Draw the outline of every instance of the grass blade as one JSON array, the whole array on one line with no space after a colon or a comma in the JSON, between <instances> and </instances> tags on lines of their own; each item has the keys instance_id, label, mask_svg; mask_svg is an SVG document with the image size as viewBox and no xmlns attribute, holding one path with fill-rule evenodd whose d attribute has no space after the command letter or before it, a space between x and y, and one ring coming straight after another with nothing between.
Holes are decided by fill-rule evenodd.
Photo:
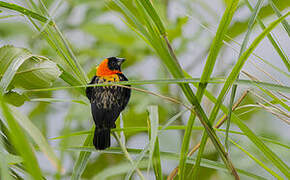
<instances>
[{"instance_id":1,"label":"grass blade","mask_svg":"<svg viewBox=\"0 0 290 180\"><path fill-rule=\"evenodd\" d=\"M231 139L229 137L229 141L242 151L249 157L252 159L259 165L264 169L267 171L273 176L277 179L282 180L283 178L277 174L277 173L273 171L262 162L259 160L253 155L247 151L241 146L237 143Z\"/></svg>"},{"instance_id":2,"label":"grass blade","mask_svg":"<svg viewBox=\"0 0 290 180\"><path fill-rule=\"evenodd\" d=\"M128 172L132 168L132 164L130 163L121 163L119 164L106 169L99 173L91 179L95 180L106 179L110 179L110 177L119 176ZM144 160L139 163L138 168L146 168L147 163L146 160Z\"/></svg>"},{"instance_id":3,"label":"grass blade","mask_svg":"<svg viewBox=\"0 0 290 180\"><path fill-rule=\"evenodd\" d=\"M277 8L272 0L269 0L269 3L272 8L277 16L277 17L281 17L282 15L278 8ZM289 38L290 36L290 26L286 20L284 20L283 19L282 24L284 28L288 34Z\"/></svg>"},{"instance_id":4,"label":"grass blade","mask_svg":"<svg viewBox=\"0 0 290 180\"><path fill-rule=\"evenodd\" d=\"M251 33L254 26L254 23L259 12L261 7L264 0L258 0L258 2L257 2L250 18L247 31L241 46L239 54L239 58L245 50L247 46L249 39ZM231 92L231 95L229 107L229 113L226 127L227 131L228 133L228 131L230 127L231 117L232 111L232 107L234 102L237 89L237 85L233 85ZM225 145L228 151L228 134L227 132L226 134L225 141ZM239 79L239 76L236 78Z\"/></svg>"},{"instance_id":5,"label":"grass blade","mask_svg":"<svg viewBox=\"0 0 290 180\"><path fill-rule=\"evenodd\" d=\"M287 14L278 19L273 22L255 39L251 45L242 55L238 60L236 64L228 77L218 97L217 102L214 107L211 113L210 117L210 121L213 122L215 119L217 114L225 95L228 91L229 88L233 83L238 74L241 70L243 66L247 59L254 50L265 36L272 30L284 19L288 16L290 15L290 12L287 13Z\"/></svg>"},{"instance_id":6,"label":"grass blade","mask_svg":"<svg viewBox=\"0 0 290 180\"><path fill-rule=\"evenodd\" d=\"M26 92L35 92L48 91L52 91L68 89L83 89L86 87L106 86L111 85L135 85L156 84L186 84L190 83L191 84L196 85L200 82L200 78L190 78L182 79L178 78L180 79L166 79L146 80L140 80L142 81L136 80L132 80L124 82L117 82L105 84L84 85L78 85L59 87L46 88L38 89L26 90ZM256 87L256 84L260 86L261 87L266 88L273 91L279 91L287 93L290 93L290 87L288 86L283 85L256 81L241 79L233 81L233 84L242 85L244 85L251 88ZM211 78L208 82L208 83L215 84L221 84L225 82L227 78Z\"/></svg>"},{"instance_id":7,"label":"grass blade","mask_svg":"<svg viewBox=\"0 0 290 180\"><path fill-rule=\"evenodd\" d=\"M148 10L148 15L150 16L154 23L157 27L159 31L159 32L161 35L165 35L166 31L165 32L165 28L160 18L155 10L155 9L151 3L151 1L149 0L138 0L141 4L142 2L143 7L147 10Z\"/></svg>"},{"instance_id":8,"label":"grass blade","mask_svg":"<svg viewBox=\"0 0 290 180\"><path fill-rule=\"evenodd\" d=\"M138 174L141 180L145 180L145 178L142 173L138 168L138 164L141 162L141 158L139 162L139 159L135 164L129 153L125 145L122 141L118 134L115 131L113 134L116 139L118 142L125 156L129 161L132 165L132 168L130 170L127 174L125 178L126 180L130 178L132 174L132 170L133 172L135 169ZM141 156L143 159L142 153L139 153L141 154L140 158ZM148 149L148 146L145 148L143 149ZM145 152L148 150L143 150L143 152Z\"/></svg>"},{"instance_id":9,"label":"grass blade","mask_svg":"<svg viewBox=\"0 0 290 180\"><path fill-rule=\"evenodd\" d=\"M0 157L1 161L0 166L0 178L3 179L12 180L12 177L10 176L10 172L8 164L9 162L8 163L7 152L6 154L3 150L5 149L3 143L2 136L1 134L0 141Z\"/></svg>"},{"instance_id":10,"label":"grass blade","mask_svg":"<svg viewBox=\"0 0 290 180\"><path fill-rule=\"evenodd\" d=\"M26 169L29 174L35 179L42 179L42 173L39 166L35 155L32 148L27 139L23 131L19 125L18 125L17 121L14 116L13 117L12 111L8 104L6 104L1 98L1 105L3 113L9 127L11 133L11 137L14 145L16 149L23 159L24 162L23 162Z\"/></svg>"},{"instance_id":11,"label":"grass blade","mask_svg":"<svg viewBox=\"0 0 290 180\"><path fill-rule=\"evenodd\" d=\"M219 162L206 159L202 159L201 166L213 169L220 170L226 172L228 171L227 167L223 164ZM179 160L180 154L168 152L160 152L161 158L166 160L171 159L177 161ZM237 169L238 172L245 177L250 178L262 180L266 180L266 178L260 176L241 169ZM68 147L65 149L72 151L84 151L93 152L96 150L92 147ZM122 154L122 150L119 148L111 148L109 149L104 151L104 153L121 154ZM137 155L143 150L141 149L128 149L128 152L131 154ZM187 157L187 163L192 164L194 164L196 158L192 157Z\"/></svg>"},{"instance_id":12,"label":"grass blade","mask_svg":"<svg viewBox=\"0 0 290 180\"><path fill-rule=\"evenodd\" d=\"M149 117L149 132L150 136L149 149L149 153L148 172L152 162L153 160L153 166L155 174L155 178L158 180L162 180L162 172L160 158L159 146L158 137L159 118L158 115L158 106L150 106L148 107Z\"/></svg>"},{"instance_id":13,"label":"grass blade","mask_svg":"<svg viewBox=\"0 0 290 180\"><path fill-rule=\"evenodd\" d=\"M71 179L74 180L79 180L89 160L89 158L91 154L91 152L83 151L81 151L74 165L72 174ZM91 145L91 144L93 140L93 132L89 134L88 134L83 145L83 146L87 146ZM92 129L93 131L93 128Z\"/></svg>"},{"instance_id":14,"label":"grass blade","mask_svg":"<svg viewBox=\"0 0 290 180\"><path fill-rule=\"evenodd\" d=\"M216 62L217 57L221 48L222 47L224 38L231 21L236 10L239 2L239 0L232 0L227 6L222 18L220 22L215 36L210 48L209 53L201 78L198 89L196 94L199 102L201 102L203 95L207 85L208 80L209 80ZM183 149L187 146L183 146L182 150L184 154L182 152L181 159L179 166L179 173L180 179L183 179L185 174L185 157L187 156L188 150L189 149ZM193 174L196 175L195 177L196 179L199 166L199 165L201 161L201 156L198 156L195 165L193 169ZM190 142L188 141L183 141L183 145L184 143L188 144ZM194 117L189 120L194 121L195 117Z\"/></svg>"},{"instance_id":15,"label":"grass blade","mask_svg":"<svg viewBox=\"0 0 290 180\"><path fill-rule=\"evenodd\" d=\"M290 169L277 155L260 140L245 124L237 117L233 113L233 120L234 122L245 134L263 153L272 163L273 164L288 178L290 178Z\"/></svg>"},{"instance_id":16,"label":"grass blade","mask_svg":"<svg viewBox=\"0 0 290 180\"><path fill-rule=\"evenodd\" d=\"M129 127L125 128L118 128L112 129L112 132L121 132L119 131L128 132L144 132L148 131L148 127ZM55 140L59 139L68 138L75 136L84 135L93 133L93 131L78 131L80 132L76 132L60 136L53 138L51 138L51 140ZM267 138L260 136L256 136L260 139L266 142L268 142L282 147L290 150L290 145L289 147L288 143L284 143L284 144L275 140ZM186 126L182 125L178 125L174 126L159 126L159 132L162 133L162 131L167 130L185 130L186 128ZM230 130L229 132L232 134L246 136L245 133ZM197 130L201 131L205 129L201 126L193 126L192 130ZM228 109L227 111L226 106L222 106L223 111L228 114ZM216 131L222 132L226 132L226 130L224 129L217 129L215 128ZM236 115L235 119L237 117Z\"/></svg>"},{"instance_id":17,"label":"grass blade","mask_svg":"<svg viewBox=\"0 0 290 180\"><path fill-rule=\"evenodd\" d=\"M12 114L14 115L15 119L19 124L31 137L35 142L38 146L41 151L46 155L48 159L51 163L59 172L64 171L60 165L60 162L58 158L51 147L43 136L39 129L28 119L28 117L18 111L16 108L12 107L10 109Z\"/></svg>"},{"instance_id":18,"label":"grass blade","mask_svg":"<svg viewBox=\"0 0 290 180\"><path fill-rule=\"evenodd\" d=\"M153 159L152 158L153 163L153 167L155 175L156 180L162 180L163 178L162 171L161 162L160 153L159 144L159 140L157 136L155 146L154 148Z\"/></svg>"},{"instance_id":19,"label":"grass blade","mask_svg":"<svg viewBox=\"0 0 290 180\"><path fill-rule=\"evenodd\" d=\"M290 61L287 56L283 51L281 47L279 47L278 43L274 40L273 36L269 33L267 36L267 37L276 51L279 55L285 65L288 70L289 72L290 70ZM266 27L260 19L261 18L257 17L257 21L259 25L260 25L263 30L266 28ZM252 11L253 11L253 9L250 4L248 0L245 0L245 2L248 8Z\"/></svg>"},{"instance_id":20,"label":"grass blade","mask_svg":"<svg viewBox=\"0 0 290 180\"><path fill-rule=\"evenodd\" d=\"M214 107L210 115L210 119L209 117L210 122L213 122L215 119L222 104L224 97L228 91L230 87L233 83L235 79L238 75L247 59L264 37L268 34L284 19L289 15L290 15L290 12L287 13L287 14L278 19L273 22L256 38L251 45L242 55L238 60L227 79L218 97ZM206 143L202 141L206 141L208 139L204 136L207 136L204 132L201 144L205 144ZM280 169L285 175L287 171L283 167L283 166L279 166Z\"/></svg>"},{"instance_id":21,"label":"grass blade","mask_svg":"<svg viewBox=\"0 0 290 180\"><path fill-rule=\"evenodd\" d=\"M45 17L39 14L32 11L21 6L16 5L16 4L4 2L2 1L0 1L0 7L2 7L12 10L16 11L27 16L31 17L44 23L47 23L48 21L49 20ZM54 23L50 22L48 23L51 25Z\"/></svg>"}]
</instances>

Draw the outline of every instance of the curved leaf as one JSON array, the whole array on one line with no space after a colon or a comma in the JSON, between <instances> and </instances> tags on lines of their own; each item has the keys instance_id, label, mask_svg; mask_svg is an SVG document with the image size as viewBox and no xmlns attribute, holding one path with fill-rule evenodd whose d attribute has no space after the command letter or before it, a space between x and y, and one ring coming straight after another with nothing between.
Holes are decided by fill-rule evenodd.
<instances>
[{"instance_id":1,"label":"curved leaf","mask_svg":"<svg viewBox=\"0 0 290 180\"><path fill-rule=\"evenodd\" d=\"M51 86L53 81L57 79L60 76L61 72L58 68L56 64L45 57L33 55L32 53L27 50L23 48L18 48L8 45L10 46L4 46L0 48L0 74L1 80L0 87L5 91L6 91L15 87L19 87L27 89L42 88L46 88Z\"/></svg>"}]
</instances>

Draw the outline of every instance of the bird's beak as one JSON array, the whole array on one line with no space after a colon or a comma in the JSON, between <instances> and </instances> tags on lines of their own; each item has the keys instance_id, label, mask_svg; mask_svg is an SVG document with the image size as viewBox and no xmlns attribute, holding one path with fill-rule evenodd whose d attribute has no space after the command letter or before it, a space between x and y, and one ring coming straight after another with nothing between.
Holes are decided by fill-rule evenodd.
<instances>
[{"instance_id":1,"label":"bird's beak","mask_svg":"<svg viewBox=\"0 0 290 180\"><path fill-rule=\"evenodd\" d=\"M123 58L117 58L117 63L120 67L121 65L125 60L124 58Z\"/></svg>"}]
</instances>

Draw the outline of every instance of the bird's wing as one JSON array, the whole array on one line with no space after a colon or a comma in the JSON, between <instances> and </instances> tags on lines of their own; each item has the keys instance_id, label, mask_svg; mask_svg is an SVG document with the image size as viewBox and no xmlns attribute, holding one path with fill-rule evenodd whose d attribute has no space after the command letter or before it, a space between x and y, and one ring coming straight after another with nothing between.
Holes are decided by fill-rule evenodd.
<instances>
[{"instance_id":1,"label":"bird's wing","mask_svg":"<svg viewBox=\"0 0 290 180\"><path fill-rule=\"evenodd\" d=\"M86 96L87 96L90 101L92 97L93 89L94 87L87 87L86 90ZM94 84L95 82L96 76L94 76L89 84L90 86L90 84Z\"/></svg>"}]
</instances>

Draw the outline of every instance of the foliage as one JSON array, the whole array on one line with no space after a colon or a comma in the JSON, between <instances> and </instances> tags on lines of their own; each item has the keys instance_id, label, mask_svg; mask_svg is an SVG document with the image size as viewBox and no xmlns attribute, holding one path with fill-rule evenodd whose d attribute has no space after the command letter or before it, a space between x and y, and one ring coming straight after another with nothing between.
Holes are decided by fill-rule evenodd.
<instances>
[{"instance_id":1,"label":"foliage","mask_svg":"<svg viewBox=\"0 0 290 180\"><path fill-rule=\"evenodd\" d=\"M191 179L249 179L290 179L289 158L289 138L282 133L289 129L289 99L290 87L282 83L289 82L289 60L282 39L289 38L289 2L285 0L254 1L242 0L230 0L218 2L223 11L218 11L207 1L120 0L100 1L87 0L77 1L52 1L33 0L17 1L0 1L0 110L0 179L39 179L44 178L67 179L154 179ZM89 80L95 73L95 67L104 57L118 56L127 58L123 71L129 78L130 82L114 83L119 86L131 84L133 93L129 105L119 118L117 128L111 132L115 139L109 149L97 152L92 145L92 137L93 129L89 103L85 95L84 90ZM262 54L259 46L273 52L273 57ZM46 164L40 154L47 158L50 168L46 168ZM164 165L174 161L174 167ZM212 27L218 27L212 35ZM237 44L241 51L235 50ZM265 43L266 37L271 44ZM228 93L232 87L232 96ZM245 8L249 15L244 15ZM230 54L236 51L239 55Z\"/></svg>"}]
</instances>

